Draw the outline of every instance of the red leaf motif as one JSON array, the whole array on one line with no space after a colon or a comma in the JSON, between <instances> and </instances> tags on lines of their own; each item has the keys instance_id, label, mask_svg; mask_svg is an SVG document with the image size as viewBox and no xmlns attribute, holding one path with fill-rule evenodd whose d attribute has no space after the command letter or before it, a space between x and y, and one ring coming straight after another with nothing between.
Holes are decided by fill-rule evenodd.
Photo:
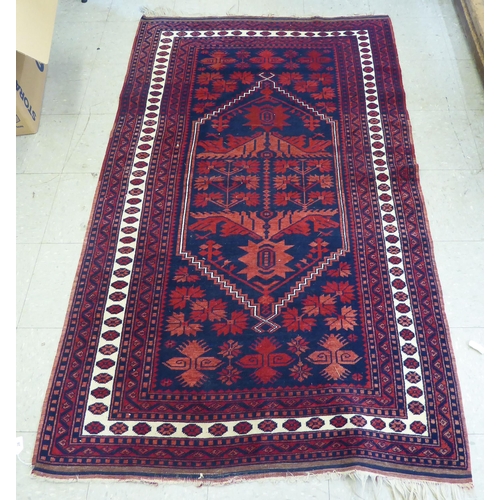
<instances>
[{"instance_id":1,"label":"red leaf motif","mask_svg":"<svg viewBox=\"0 0 500 500\"><path fill-rule=\"evenodd\" d=\"M174 313L167 321L167 330L173 335L188 335L186 336L196 335L196 333L202 329L202 325L195 323L191 323L185 320L184 313Z\"/></svg>"},{"instance_id":2,"label":"red leaf motif","mask_svg":"<svg viewBox=\"0 0 500 500\"><path fill-rule=\"evenodd\" d=\"M357 321L356 319L357 311L353 310L351 306L345 306L341 308L341 313L337 317L327 318L326 321L327 324L330 328L330 330L339 330L343 329L348 330L354 330L354 326L357 326Z\"/></svg>"},{"instance_id":3,"label":"red leaf motif","mask_svg":"<svg viewBox=\"0 0 500 500\"><path fill-rule=\"evenodd\" d=\"M172 291L170 300L170 304L176 309L185 308L187 304L187 301L191 301L192 299L201 298L205 297L205 292L199 287L178 287Z\"/></svg>"},{"instance_id":4,"label":"red leaf motif","mask_svg":"<svg viewBox=\"0 0 500 500\"><path fill-rule=\"evenodd\" d=\"M299 73L285 73L287 72L283 73L279 76L279 81L281 85L290 85L295 81L299 81L303 79L303 76Z\"/></svg>"},{"instance_id":5,"label":"red leaf motif","mask_svg":"<svg viewBox=\"0 0 500 500\"><path fill-rule=\"evenodd\" d=\"M299 92L315 92L318 88L318 82L316 81L297 81L296 83L295 81L294 89Z\"/></svg>"},{"instance_id":6,"label":"red leaf motif","mask_svg":"<svg viewBox=\"0 0 500 500\"><path fill-rule=\"evenodd\" d=\"M207 87L201 87L195 91L195 98L198 100L202 100L206 101L211 100L217 100L220 96L220 94L215 94L211 93Z\"/></svg>"},{"instance_id":7,"label":"red leaf motif","mask_svg":"<svg viewBox=\"0 0 500 500\"><path fill-rule=\"evenodd\" d=\"M254 80L254 75L250 72L236 72L232 74L230 78L234 80L238 80L242 82L240 83L247 84L251 84Z\"/></svg>"},{"instance_id":8,"label":"red leaf motif","mask_svg":"<svg viewBox=\"0 0 500 500\"><path fill-rule=\"evenodd\" d=\"M223 78L221 74L218 72L211 73L209 72L204 72L199 75L198 76L197 80L199 85L207 85L212 81L214 81L219 80Z\"/></svg>"},{"instance_id":9,"label":"red leaf motif","mask_svg":"<svg viewBox=\"0 0 500 500\"><path fill-rule=\"evenodd\" d=\"M336 301L335 296L327 295L323 295L319 296L310 296L305 298L303 302L302 312L308 316L327 315L332 315L336 313Z\"/></svg>"},{"instance_id":10,"label":"red leaf motif","mask_svg":"<svg viewBox=\"0 0 500 500\"><path fill-rule=\"evenodd\" d=\"M195 321L220 321L226 317L226 305L222 299L213 299L208 301L206 300L198 300L192 303L192 307L191 318Z\"/></svg>"},{"instance_id":11,"label":"red leaf motif","mask_svg":"<svg viewBox=\"0 0 500 500\"><path fill-rule=\"evenodd\" d=\"M223 323L214 323L213 328L217 333L217 335L240 334L247 328L247 324L248 320L247 316L244 312L240 311L232 311L230 319L226 319Z\"/></svg>"},{"instance_id":12,"label":"red leaf motif","mask_svg":"<svg viewBox=\"0 0 500 500\"><path fill-rule=\"evenodd\" d=\"M354 292L354 286L346 282L329 282L321 288L326 293L330 293L335 295L339 297L342 303L348 303L353 301L355 297Z\"/></svg>"},{"instance_id":13,"label":"red leaf motif","mask_svg":"<svg viewBox=\"0 0 500 500\"><path fill-rule=\"evenodd\" d=\"M294 308L290 308L290 309L282 313L283 319L283 324L287 329L289 331L310 331L316 324L316 320L313 318L304 318L299 313L298 309Z\"/></svg>"},{"instance_id":14,"label":"red leaf motif","mask_svg":"<svg viewBox=\"0 0 500 500\"><path fill-rule=\"evenodd\" d=\"M222 93L227 92L232 92L236 90L237 88L237 82L231 80L229 81L223 80L214 81L212 87L214 92Z\"/></svg>"}]
</instances>

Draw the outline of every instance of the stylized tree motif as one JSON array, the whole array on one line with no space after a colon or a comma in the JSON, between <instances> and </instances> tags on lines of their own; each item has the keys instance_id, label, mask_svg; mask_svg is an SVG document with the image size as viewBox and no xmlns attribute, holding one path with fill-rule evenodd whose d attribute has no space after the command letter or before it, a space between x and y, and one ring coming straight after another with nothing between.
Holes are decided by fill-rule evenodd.
<instances>
[{"instance_id":1,"label":"stylized tree motif","mask_svg":"<svg viewBox=\"0 0 500 500\"><path fill-rule=\"evenodd\" d=\"M279 349L280 345L277 341L266 337L257 341L252 347L256 354L247 355L240 359L238 363L241 367L246 368L254 369L253 376L256 380L264 384L272 382L280 376L280 372L274 368L287 366L293 361L292 357L285 353L275 352Z\"/></svg>"},{"instance_id":2,"label":"stylized tree motif","mask_svg":"<svg viewBox=\"0 0 500 500\"><path fill-rule=\"evenodd\" d=\"M319 345L325 348L326 350L316 351L309 355L307 359L315 364L327 366L320 372L329 380L338 380L346 378L350 372L344 365L351 365L357 363L361 358L352 351L342 349L348 343L339 336L334 334L329 334L320 341Z\"/></svg>"},{"instance_id":3,"label":"stylized tree motif","mask_svg":"<svg viewBox=\"0 0 500 500\"><path fill-rule=\"evenodd\" d=\"M177 377L181 381L182 385L193 387L201 385L208 377L202 371L212 371L218 368L223 362L215 357L202 356L210 350L204 342L194 340L185 343L177 350L184 356L171 358L162 364L171 369L184 372Z\"/></svg>"}]
</instances>

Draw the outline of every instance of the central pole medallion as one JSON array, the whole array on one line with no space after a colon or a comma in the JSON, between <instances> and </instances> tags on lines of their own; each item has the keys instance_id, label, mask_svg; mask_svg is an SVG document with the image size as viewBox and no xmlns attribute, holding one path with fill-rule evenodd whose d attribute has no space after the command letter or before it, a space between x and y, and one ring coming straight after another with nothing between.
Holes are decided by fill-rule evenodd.
<instances>
[{"instance_id":1,"label":"central pole medallion","mask_svg":"<svg viewBox=\"0 0 500 500\"><path fill-rule=\"evenodd\" d=\"M257 332L278 330L279 326L273 321L284 307L295 299L332 263L348 251L348 244L343 186L340 181L336 122L278 86L271 76L261 75L262 79L248 91L195 122L190 145L180 224L178 253L198 271L216 283L260 321L254 328Z\"/></svg>"}]
</instances>

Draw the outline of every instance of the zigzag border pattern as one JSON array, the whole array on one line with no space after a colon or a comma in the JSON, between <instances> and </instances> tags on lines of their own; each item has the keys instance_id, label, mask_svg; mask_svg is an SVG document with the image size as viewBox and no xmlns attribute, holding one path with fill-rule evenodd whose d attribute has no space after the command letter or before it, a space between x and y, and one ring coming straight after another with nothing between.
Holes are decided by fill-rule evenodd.
<instances>
[{"instance_id":1,"label":"zigzag border pattern","mask_svg":"<svg viewBox=\"0 0 500 500\"><path fill-rule=\"evenodd\" d=\"M117 353L119 349L114 353L96 361L89 390L88 402L88 406L99 403L107 406L112 395L110 391L94 380L101 374L107 374L113 378L116 363ZM428 424L426 418L426 412L420 415L408 414L408 424L404 423L404 430L397 430L398 434L405 434L423 436L428 435ZM88 431L89 425L93 422L99 422L104 427L97 433L101 436L106 435L115 435L109 428L117 423L108 420L108 411L105 411L101 414L97 415L91 412L87 411L85 416L83 435L93 435L94 433ZM363 70L368 73L369 72L373 74L374 70L372 58L367 57L366 53L362 54L361 49L370 46L368 33L363 30L348 32L332 32L331 36L357 36L360 51L360 55L364 56L364 66ZM125 431L120 433L120 435L127 436L136 436L138 435L134 428L141 428L141 433L144 427L142 424L148 425L151 430L145 434L160 437L163 435L157 430L166 425L175 425L175 422L163 422L157 426L156 431L148 424L142 421L129 421L119 423L127 427ZM122 323L122 318L126 307L119 313L110 313L108 307L103 319L103 334L105 334L107 329L112 326L115 332ZM374 93L366 92L366 110L369 117L371 113L377 113L373 111L377 106L376 88ZM372 143L373 164L377 165L377 154L386 150L382 139ZM127 201L134 201L136 208L140 209L142 201L142 193L138 193L137 188L132 188L129 193L131 195ZM378 189L389 195L391 187L389 178L383 181L377 181L377 185ZM349 428L349 423L355 415L350 416L347 421L347 415L325 415L324 418L331 421L338 417L342 417L346 418L345 424L336 429ZM168 58L170 54L170 49L163 50L157 49L158 62L163 63L168 62ZM145 158L147 153L142 152L149 146L143 141L139 141L135 157L141 158ZM385 230L398 237L398 228L393 220L393 223L384 225ZM386 214L395 214L394 207L389 210L384 206L388 203L381 203L380 206L382 216ZM195 436L191 436L192 439L205 439L213 436L209 433L202 432ZM121 225L121 232L126 226L138 230L138 223L130 224L124 223L125 217L123 217L123 221ZM414 432L412 428L416 422L425 426L426 431L422 432L420 427L414 427L420 431ZM121 289L125 290L128 285L127 279L122 277L120 285ZM418 398L410 398L407 403L420 400L425 402L425 392L423 391L423 395ZM386 418L386 428L384 432L392 432L387 429L395 420L391 418ZM161 86L160 84L151 82L150 92L154 89L156 92ZM406 359L415 359L420 366L417 348L417 353L411 356L406 355ZM413 322L411 315L407 313L399 315L399 319L406 318ZM173 35L186 36L193 36L192 32L180 32ZM100 345L109 345L110 341L101 336ZM363 427L373 430L377 430L377 427L371 427L370 423L363 419L366 423ZM110 343L118 347L120 338L119 336ZM288 32L286 36L311 36L305 33L300 35L293 35L294 32ZM226 284L217 276L213 276L213 279L221 283L226 287ZM421 381L412 385L423 389L423 382ZM283 428L278 426L271 432L283 432ZM291 293L290 298L300 290L300 285ZM386 244L389 259L391 254L389 248L394 245ZM396 286L393 281L393 288L395 292L402 290ZM108 368L100 368L99 363L103 366L109 365L112 361L112 366ZM131 259L133 255L133 248L131 243L130 246L132 249L128 255ZM231 284L226 288L234 295ZM109 391L108 396L102 397L103 391ZM260 421L255 421L252 425L254 424L259 428ZM233 422L233 428L237 426L240 422ZM401 329L408 327L400 322ZM261 34L267 32L263 32L259 35L258 33L254 36L270 36ZM207 114L203 119L207 120L211 114ZM229 422L224 422L219 424L227 426ZM97 390L98 398L92 395ZM404 304L411 307L407 299ZM267 433L264 431L260 430L254 432L261 433ZM405 379L405 383L409 389L410 385ZM177 429L176 432L184 433L186 435L184 430L178 431ZM130 269L133 265L132 261L128 266ZM297 430L288 430L288 432L297 432ZM237 36L246 36L242 31L242 34ZM209 36L204 33L199 36ZM416 341L414 341L414 345L418 348ZM405 355L404 350L402 352L403 358ZM116 269L124 267L120 265ZM109 361L102 363L104 359ZM148 138L148 142L153 139ZM400 276L404 276L404 271ZM382 421L386 417L381 417ZM317 273L321 272L318 268ZM275 33L274 36L280 36ZM322 36L318 34L313 36ZM388 168L380 167L386 170ZM406 284L401 277L402 282ZM404 344L400 339L402 346ZM243 95L238 98L242 99ZM261 81L256 87L262 83ZM197 265L199 263L192 262ZM228 428L229 435L231 435ZM287 94L284 90L283 93Z\"/></svg>"}]
</instances>

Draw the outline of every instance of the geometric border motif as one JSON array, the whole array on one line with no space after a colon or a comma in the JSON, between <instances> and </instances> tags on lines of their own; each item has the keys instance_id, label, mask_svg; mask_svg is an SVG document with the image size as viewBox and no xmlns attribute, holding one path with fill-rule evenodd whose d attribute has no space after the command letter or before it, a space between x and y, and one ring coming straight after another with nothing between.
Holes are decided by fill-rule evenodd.
<instances>
[{"instance_id":1,"label":"geometric border motif","mask_svg":"<svg viewBox=\"0 0 500 500\"><path fill-rule=\"evenodd\" d=\"M135 173L139 171L147 174L151 148L154 143L157 126L156 103L161 100L166 71L172 46L176 37L311 37L335 37L352 36L357 38L360 59L370 87L365 87L365 105L370 124L376 131L371 143L372 164L375 171L376 185L379 195L379 207L385 235L386 257L392 278L391 285L403 364L407 407L426 407L418 345L413 327L414 322L409 297L404 291L407 285L403 263L392 264L394 256L402 253L396 211L392 199L392 186L385 160L385 140L379 112L377 88L369 34L366 30L324 32L304 31L267 31L233 30L225 32L199 31L172 32L162 38L157 48L155 71L164 73L151 79L148 110L145 110L143 127L148 132L137 143L136 157L142 161L132 168L125 203L134 210L124 211L120 225L120 231L125 234L138 230L144 197L144 190L137 187ZM287 424L290 419L273 419L276 425L266 426L267 419L189 424L181 425L177 422L113 421L108 419L112 389L108 389L112 384L119 351L120 333L126 309L127 292L131 273L111 283L100 338L99 349L113 352L97 359L91 379L87 408L102 411L99 415L89 409L85 415L83 435L163 436L162 432L167 429L170 437L187 437L202 439L213 437L210 427L218 426L218 436L230 437L245 434L300 432L307 425L320 425L321 430L335 430L356 428L425 437L429 435L426 412L418 413L408 412L408 419L380 417L370 419L354 414L317 416L323 423L308 418L296 419L300 424ZM133 267L136 241L117 248L113 272L125 269L130 271ZM410 372L414 374L411 383L405 376ZM120 292L120 300L115 300L117 288ZM122 262L123 254L128 258L125 266ZM246 431L238 433L238 428Z\"/></svg>"}]
</instances>

